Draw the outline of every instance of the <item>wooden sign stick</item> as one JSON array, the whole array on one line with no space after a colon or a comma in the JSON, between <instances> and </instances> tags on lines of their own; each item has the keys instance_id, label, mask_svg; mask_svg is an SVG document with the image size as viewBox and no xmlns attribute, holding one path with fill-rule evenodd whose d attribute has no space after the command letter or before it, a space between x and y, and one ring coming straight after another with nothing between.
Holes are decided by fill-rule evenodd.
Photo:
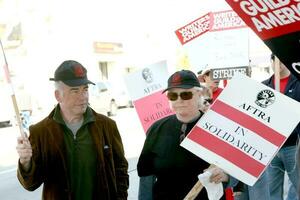
<instances>
[{"instance_id":1,"label":"wooden sign stick","mask_svg":"<svg viewBox=\"0 0 300 200\"><path fill-rule=\"evenodd\" d=\"M279 59L275 56L274 63L274 87L276 91L280 92L280 63Z\"/></svg>"},{"instance_id":2,"label":"wooden sign stick","mask_svg":"<svg viewBox=\"0 0 300 200\"><path fill-rule=\"evenodd\" d=\"M15 94L13 88L11 81L9 72L8 65L5 54L3 46L1 41L0 39L1 49L2 47L3 57L5 62L3 66L6 79L7 83L11 86L11 98L13 105L17 121L18 126L20 131L21 136L23 136L27 137L27 136L23 129L22 122L20 117L20 113L18 107Z\"/></svg>"},{"instance_id":3,"label":"wooden sign stick","mask_svg":"<svg viewBox=\"0 0 300 200\"><path fill-rule=\"evenodd\" d=\"M201 191L203 188L203 186L199 180L197 182L190 191L185 197L184 200L194 200Z\"/></svg>"},{"instance_id":4,"label":"wooden sign stick","mask_svg":"<svg viewBox=\"0 0 300 200\"><path fill-rule=\"evenodd\" d=\"M183 200L194 200L201 191L203 189L203 185L201 183L199 179L190 191L185 197ZM207 168L210 169L214 167L216 166L212 164Z\"/></svg>"}]
</instances>

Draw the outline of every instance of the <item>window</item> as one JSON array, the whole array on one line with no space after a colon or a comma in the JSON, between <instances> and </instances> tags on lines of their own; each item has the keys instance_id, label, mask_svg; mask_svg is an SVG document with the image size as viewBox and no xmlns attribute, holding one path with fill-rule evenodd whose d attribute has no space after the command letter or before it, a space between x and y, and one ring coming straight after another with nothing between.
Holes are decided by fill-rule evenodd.
<instances>
[{"instance_id":1,"label":"window","mask_svg":"<svg viewBox=\"0 0 300 200\"><path fill-rule=\"evenodd\" d=\"M99 62L99 67L101 72L102 78L101 76L102 80L107 80L108 78L108 68L107 64L108 66L107 62Z\"/></svg>"}]
</instances>

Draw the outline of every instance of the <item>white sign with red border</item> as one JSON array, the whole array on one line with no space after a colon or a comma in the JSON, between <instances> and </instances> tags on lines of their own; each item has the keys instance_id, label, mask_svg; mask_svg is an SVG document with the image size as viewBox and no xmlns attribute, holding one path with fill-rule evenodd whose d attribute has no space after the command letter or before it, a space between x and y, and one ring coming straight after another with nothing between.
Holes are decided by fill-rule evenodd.
<instances>
[{"instance_id":1,"label":"white sign with red border","mask_svg":"<svg viewBox=\"0 0 300 200\"><path fill-rule=\"evenodd\" d=\"M235 75L220 95L212 105L209 111L203 116L181 144L182 146L208 162L218 166L234 177L251 186L253 186L264 170L299 122L300 111L298 102L266 86L251 79L244 75Z\"/></svg>"}]
</instances>

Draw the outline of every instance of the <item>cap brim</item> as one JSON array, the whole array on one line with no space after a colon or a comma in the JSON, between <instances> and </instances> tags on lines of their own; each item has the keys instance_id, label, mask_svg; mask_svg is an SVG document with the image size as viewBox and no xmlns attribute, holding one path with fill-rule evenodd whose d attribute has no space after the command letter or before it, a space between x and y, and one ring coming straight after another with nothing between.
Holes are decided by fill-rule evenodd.
<instances>
[{"instance_id":1,"label":"cap brim","mask_svg":"<svg viewBox=\"0 0 300 200\"><path fill-rule=\"evenodd\" d=\"M69 86L74 87L84 85L91 84L95 85L94 83L86 79L78 79L76 80L71 80L61 81L64 83Z\"/></svg>"},{"instance_id":2,"label":"cap brim","mask_svg":"<svg viewBox=\"0 0 300 200\"><path fill-rule=\"evenodd\" d=\"M164 93L169 90L175 88L189 89L194 87L198 87L197 86L187 85L178 85L180 86L175 86L169 87L162 91L164 92L161 93Z\"/></svg>"},{"instance_id":3,"label":"cap brim","mask_svg":"<svg viewBox=\"0 0 300 200\"><path fill-rule=\"evenodd\" d=\"M203 76L209 72L211 72L211 69L204 69L201 74L198 74Z\"/></svg>"},{"instance_id":4,"label":"cap brim","mask_svg":"<svg viewBox=\"0 0 300 200\"><path fill-rule=\"evenodd\" d=\"M86 79L82 79L68 80L56 80L55 78L51 78L48 80L53 81L61 81L65 84L69 86L74 87L82 85L91 84L95 85L96 84Z\"/></svg>"}]
</instances>

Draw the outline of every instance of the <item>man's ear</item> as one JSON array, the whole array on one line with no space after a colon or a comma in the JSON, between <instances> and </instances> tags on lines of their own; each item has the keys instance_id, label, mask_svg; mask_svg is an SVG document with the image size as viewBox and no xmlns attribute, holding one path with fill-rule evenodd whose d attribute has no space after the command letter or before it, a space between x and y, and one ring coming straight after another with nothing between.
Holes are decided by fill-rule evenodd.
<instances>
[{"instance_id":1,"label":"man's ear","mask_svg":"<svg viewBox=\"0 0 300 200\"><path fill-rule=\"evenodd\" d=\"M61 94L59 90L55 90L55 97L58 102L62 101L61 100Z\"/></svg>"}]
</instances>

